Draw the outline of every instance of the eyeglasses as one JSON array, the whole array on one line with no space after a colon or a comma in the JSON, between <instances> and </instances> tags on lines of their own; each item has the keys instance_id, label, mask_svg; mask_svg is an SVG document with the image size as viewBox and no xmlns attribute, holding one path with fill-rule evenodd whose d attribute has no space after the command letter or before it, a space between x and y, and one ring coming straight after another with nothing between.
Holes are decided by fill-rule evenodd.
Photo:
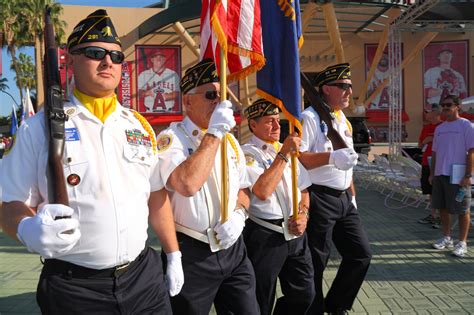
<instances>
[{"instance_id":1,"label":"eyeglasses","mask_svg":"<svg viewBox=\"0 0 474 315\"><path fill-rule=\"evenodd\" d=\"M70 53L74 55L84 54L87 58L95 60L100 61L104 59L106 55L109 55L112 63L117 64L121 64L125 57L122 51L114 50L108 50L101 47L93 46L88 46L71 51Z\"/></svg>"},{"instance_id":2,"label":"eyeglasses","mask_svg":"<svg viewBox=\"0 0 474 315\"><path fill-rule=\"evenodd\" d=\"M441 107L447 107L448 108L452 106L453 105L455 104L453 103L443 103L442 102Z\"/></svg>"},{"instance_id":3,"label":"eyeglasses","mask_svg":"<svg viewBox=\"0 0 474 315\"><path fill-rule=\"evenodd\" d=\"M345 91L346 91L351 88L352 90L352 84L348 83L335 83L331 84L326 84L329 86L335 86Z\"/></svg>"},{"instance_id":4,"label":"eyeglasses","mask_svg":"<svg viewBox=\"0 0 474 315\"><path fill-rule=\"evenodd\" d=\"M214 100L220 96L219 92L216 90L210 90L208 91L207 91L199 93L188 93L188 95L197 95L201 94L205 96L205 98L212 101L213 100Z\"/></svg>"}]
</instances>

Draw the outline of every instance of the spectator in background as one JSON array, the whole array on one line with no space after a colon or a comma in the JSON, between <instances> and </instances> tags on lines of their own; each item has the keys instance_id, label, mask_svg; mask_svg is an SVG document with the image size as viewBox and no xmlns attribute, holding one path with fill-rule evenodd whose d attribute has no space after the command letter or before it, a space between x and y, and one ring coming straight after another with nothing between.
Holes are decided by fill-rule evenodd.
<instances>
[{"instance_id":1,"label":"spectator in background","mask_svg":"<svg viewBox=\"0 0 474 315\"><path fill-rule=\"evenodd\" d=\"M440 111L438 106L434 104L431 109L424 111L426 120L429 124L424 125L419 137L418 146L422 152L422 159L421 163L422 167L422 171L420 180L422 192L425 195L429 195L431 202L431 197L432 187L429 181L430 170L428 158L432 156L432 145L435 129L442 121L440 117ZM433 228L439 228L440 222L438 210L432 207L431 212L428 216L418 221L418 223L425 224L432 224Z\"/></svg>"},{"instance_id":2,"label":"spectator in background","mask_svg":"<svg viewBox=\"0 0 474 315\"><path fill-rule=\"evenodd\" d=\"M432 204L433 208L440 209L440 214L443 237L436 241L433 245L434 248L440 250L453 247L453 241L451 237L451 221L450 214L458 215L459 225L459 241L454 248L453 255L460 257L464 257L467 252L467 244L466 242L470 226L471 182L471 174L473 173L474 159L474 126L470 121L459 116L460 105L460 101L459 97L452 95L448 95L441 104L443 114L447 120L441 124L436 128L433 141L431 170L429 179L433 186L432 197ZM454 164L465 164L465 174L458 183L451 183L450 177L453 173L452 169ZM457 194L461 189L465 192L462 198L458 198Z\"/></svg>"}]
</instances>

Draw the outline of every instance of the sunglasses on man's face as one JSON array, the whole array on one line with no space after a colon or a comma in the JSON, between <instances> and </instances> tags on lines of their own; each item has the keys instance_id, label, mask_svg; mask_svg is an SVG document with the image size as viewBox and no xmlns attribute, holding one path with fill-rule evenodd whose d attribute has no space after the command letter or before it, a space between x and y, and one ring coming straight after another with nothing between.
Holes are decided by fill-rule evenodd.
<instances>
[{"instance_id":1,"label":"sunglasses on man's face","mask_svg":"<svg viewBox=\"0 0 474 315\"><path fill-rule=\"evenodd\" d=\"M194 93L188 93L188 95L204 95L205 98L212 101L213 100L214 100L220 96L219 92L216 90L209 90L209 91Z\"/></svg>"},{"instance_id":2,"label":"sunglasses on man's face","mask_svg":"<svg viewBox=\"0 0 474 315\"><path fill-rule=\"evenodd\" d=\"M352 90L352 84L348 83L334 83L330 84L326 84L329 86L335 86L345 91L346 91L351 88Z\"/></svg>"},{"instance_id":3,"label":"sunglasses on man's face","mask_svg":"<svg viewBox=\"0 0 474 315\"><path fill-rule=\"evenodd\" d=\"M441 107L445 107L449 108L453 105L455 104L453 103L443 103L442 102Z\"/></svg>"},{"instance_id":4,"label":"sunglasses on man's face","mask_svg":"<svg viewBox=\"0 0 474 315\"><path fill-rule=\"evenodd\" d=\"M70 52L73 55L78 55L82 54L88 58L95 60L100 61L104 59L106 55L109 55L112 63L117 64L121 64L125 57L122 51L114 50L108 50L101 47L92 46L88 46L74 50Z\"/></svg>"}]
</instances>

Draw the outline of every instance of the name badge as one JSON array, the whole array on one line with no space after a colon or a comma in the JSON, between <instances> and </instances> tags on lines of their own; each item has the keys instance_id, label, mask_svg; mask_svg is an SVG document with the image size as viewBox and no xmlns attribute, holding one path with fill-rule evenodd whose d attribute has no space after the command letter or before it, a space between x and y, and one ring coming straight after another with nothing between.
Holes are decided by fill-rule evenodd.
<instances>
[{"instance_id":1,"label":"name badge","mask_svg":"<svg viewBox=\"0 0 474 315\"><path fill-rule=\"evenodd\" d=\"M79 141L79 134L77 128L65 128L65 141Z\"/></svg>"}]
</instances>

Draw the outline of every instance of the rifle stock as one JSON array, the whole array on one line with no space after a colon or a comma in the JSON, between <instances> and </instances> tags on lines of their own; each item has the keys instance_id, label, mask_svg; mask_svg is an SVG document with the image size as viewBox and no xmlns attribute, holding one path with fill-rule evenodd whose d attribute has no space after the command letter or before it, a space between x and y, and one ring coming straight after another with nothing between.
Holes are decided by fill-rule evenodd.
<instances>
[{"instance_id":1,"label":"rifle stock","mask_svg":"<svg viewBox=\"0 0 474 315\"><path fill-rule=\"evenodd\" d=\"M51 18L51 11L49 7L46 7L45 14L45 55L44 59L45 79L45 102L44 106L45 116L46 135L49 147L48 152L47 180L48 184L48 193L49 203L58 203L68 205L69 203L63 168L63 156L65 141L65 122L67 118L65 114L62 99L62 92L58 67L58 51L55 41L54 30Z\"/></svg>"},{"instance_id":2,"label":"rifle stock","mask_svg":"<svg viewBox=\"0 0 474 315\"><path fill-rule=\"evenodd\" d=\"M333 117L328 106L321 97L317 90L314 87L304 72L300 72L301 78L301 83L303 88L305 92L305 97L310 101L311 105L315 110L319 116L322 121L326 123L328 130L327 136L332 143L335 150L343 148L347 148L347 145L341 136L334 128L332 123Z\"/></svg>"}]
</instances>

